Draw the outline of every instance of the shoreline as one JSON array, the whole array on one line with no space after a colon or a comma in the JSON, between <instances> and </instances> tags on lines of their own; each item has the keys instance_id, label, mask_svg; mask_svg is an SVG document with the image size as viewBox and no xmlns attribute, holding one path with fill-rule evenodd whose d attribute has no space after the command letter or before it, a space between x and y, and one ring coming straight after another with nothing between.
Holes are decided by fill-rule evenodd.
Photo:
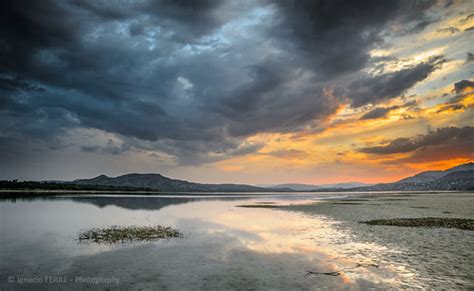
<instances>
[{"instance_id":1,"label":"shoreline","mask_svg":"<svg viewBox=\"0 0 474 291\"><path fill-rule=\"evenodd\" d=\"M425 194L448 193L474 193L474 190L441 190L419 191L420 190L412 191L352 191L348 190L334 191L279 191L270 192L272 191L257 192L237 191L233 192L219 191L172 191L174 192L156 190L152 191L130 190L75 190L59 189L55 190L41 189L0 189L0 194L5 193L79 193L118 193L135 194L133 193L142 194L197 194L195 195L204 194L247 194L251 195L256 194L280 194L284 195L293 194L336 194L341 193L353 195L364 194L385 194L389 195L394 194Z\"/></svg>"}]
</instances>

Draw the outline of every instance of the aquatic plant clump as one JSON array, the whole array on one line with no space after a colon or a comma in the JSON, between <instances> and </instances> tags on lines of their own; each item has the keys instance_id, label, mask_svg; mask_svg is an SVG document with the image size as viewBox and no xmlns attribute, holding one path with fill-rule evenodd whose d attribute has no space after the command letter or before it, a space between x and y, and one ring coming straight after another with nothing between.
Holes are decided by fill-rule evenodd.
<instances>
[{"instance_id":1,"label":"aquatic plant clump","mask_svg":"<svg viewBox=\"0 0 474 291\"><path fill-rule=\"evenodd\" d=\"M182 234L178 231L170 227L160 226L113 226L108 228L96 228L85 231L79 234L79 241L92 241L96 243L106 243L110 244L117 243L139 241L148 241L171 238L177 238L182 237Z\"/></svg>"},{"instance_id":2,"label":"aquatic plant clump","mask_svg":"<svg viewBox=\"0 0 474 291\"><path fill-rule=\"evenodd\" d=\"M246 204L242 205L236 205L236 207L245 208L279 208L283 207L281 205L263 204Z\"/></svg>"},{"instance_id":3,"label":"aquatic plant clump","mask_svg":"<svg viewBox=\"0 0 474 291\"><path fill-rule=\"evenodd\" d=\"M426 227L449 228L455 228L465 230L474 230L474 220L470 219L450 218L440 218L429 217L425 218L407 218L385 219L375 220L360 222L362 223L370 225L398 226L399 227Z\"/></svg>"}]
</instances>

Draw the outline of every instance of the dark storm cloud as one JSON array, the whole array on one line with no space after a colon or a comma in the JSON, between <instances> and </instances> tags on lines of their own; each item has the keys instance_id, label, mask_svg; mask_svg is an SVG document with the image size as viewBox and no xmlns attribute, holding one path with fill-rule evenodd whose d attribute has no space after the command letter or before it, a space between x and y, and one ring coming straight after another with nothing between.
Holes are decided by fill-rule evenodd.
<instances>
[{"instance_id":1,"label":"dark storm cloud","mask_svg":"<svg viewBox=\"0 0 474 291\"><path fill-rule=\"evenodd\" d=\"M416 101L412 101L400 106L382 107L377 107L366 113L359 119L362 120L366 120L377 119L385 117L392 111L400 108L411 107L416 105Z\"/></svg>"},{"instance_id":2,"label":"dark storm cloud","mask_svg":"<svg viewBox=\"0 0 474 291\"><path fill-rule=\"evenodd\" d=\"M39 86L32 84L29 83L17 77L0 77L0 89L9 90L16 90L33 91L40 92L45 91L45 89Z\"/></svg>"},{"instance_id":3,"label":"dark storm cloud","mask_svg":"<svg viewBox=\"0 0 474 291\"><path fill-rule=\"evenodd\" d=\"M437 113L439 113L447 111L456 111L466 109L466 106L465 106L461 104L454 104L452 105L448 105L444 106L438 110L437 109Z\"/></svg>"},{"instance_id":4,"label":"dark storm cloud","mask_svg":"<svg viewBox=\"0 0 474 291\"><path fill-rule=\"evenodd\" d=\"M469 22L469 20L473 19L474 18L474 14L470 14L468 15L462 19L460 20L459 21L460 24L463 24Z\"/></svg>"},{"instance_id":5,"label":"dark storm cloud","mask_svg":"<svg viewBox=\"0 0 474 291\"><path fill-rule=\"evenodd\" d=\"M72 4L89 12L104 20L120 20L135 19L129 29L130 34L134 36L145 33L145 27L153 24L159 25L164 29L172 31L171 37L177 40L184 42L194 41L198 37L205 35L210 32L215 28L223 24L225 20L218 14L217 9L225 2L216 0L183 0L175 1L171 0L127 2L117 5L110 3L98 1L89 1L75 0ZM149 18L138 20L136 19L145 15Z\"/></svg>"},{"instance_id":6,"label":"dark storm cloud","mask_svg":"<svg viewBox=\"0 0 474 291\"><path fill-rule=\"evenodd\" d=\"M245 136L260 132L289 132L297 130L301 126L310 121L323 118L336 110L338 105L337 100L324 96L321 87L310 82L316 80L312 77L307 80L310 84L306 84L300 80L303 73L299 71L297 63L288 67L288 61L268 61L248 68L247 69L249 81L227 93L211 107L216 114L226 118L226 130L233 136Z\"/></svg>"},{"instance_id":7,"label":"dark storm cloud","mask_svg":"<svg viewBox=\"0 0 474 291\"><path fill-rule=\"evenodd\" d=\"M110 138L105 146L93 145L86 145L81 147L81 150L85 152L98 152L107 153L115 155L118 155L128 151L130 148L128 145L124 144L118 144L112 140Z\"/></svg>"},{"instance_id":8,"label":"dark storm cloud","mask_svg":"<svg viewBox=\"0 0 474 291\"><path fill-rule=\"evenodd\" d=\"M452 92L456 94L450 98L445 102L439 105L440 107L436 112L439 113L449 111L458 111L468 109L474 106L471 104L464 105L466 104L461 103L472 94L474 90L474 82L467 80L462 80L454 83L453 87ZM442 96L450 96L447 93Z\"/></svg>"},{"instance_id":9,"label":"dark storm cloud","mask_svg":"<svg viewBox=\"0 0 474 291\"><path fill-rule=\"evenodd\" d=\"M460 81L455 83L454 85L453 92L458 93L458 94L463 92L465 89L470 88L474 89L474 82L469 80L462 80Z\"/></svg>"},{"instance_id":10,"label":"dark storm cloud","mask_svg":"<svg viewBox=\"0 0 474 291\"><path fill-rule=\"evenodd\" d=\"M463 110L474 107L472 104L462 104L462 101L470 96L474 91L474 82L467 80L463 80L456 82L453 86L452 92L457 93L442 105L444 105L436 112L453 111Z\"/></svg>"},{"instance_id":11,"label":"dark storm cloud","mask_svg":"<svg viewBox=\"0 0 474 291\"><path fill-rule=\"evenodd\" d=\"M389 112L391 111L400 108L397 106L394 106L390 107L378 107L364 114L360 119L363 120L380 119L378 118L386 117Z\"/></svg>"},{"instance_id":12,"label":"dark storm cloud","mask_svg":"<svg viewBox=\"0 0 474 291\"><path fill-rule=\"evenodd\" d=\"M229 158L254 153L261 149L264 145L260 143L241 143L240 140L232 138L227 138L220 140L203 141L201 140L194 141L186 140L179 141L171 140L167 140L159 141L158 148L173 156L175 161L179 164L188 165L196 165L220 161Z\"/></svg>"},{"instance_id":13,"label":"dark storm cloud","mask_svg":"<svg viewBox=\"0 0 474 291\"><path fill-rule=\"evenodd\" d=\"M278 30L271 31L278 37L294 39L290 44L305 54L321 78L333 78L342 74L355 71L365 66L369 59L369 50L376 44L381 42L381 33L387 23L394 21L403 21L407 23L417 18L416 24L424 21L424 11L432 5L435 1L378 1L374 0L364 1L283 1L277 1L282 13L284 20Z\"/></svg>"},{"instance_id":14,"label":"dark storm cloud","mask_svg":"<svg viewBox=\"0 0 474 291\"><path fill-rule=\"evenodd\" d=\"M466 58L466 63L473 62L474 60L474 54L470 52L468 52Z\"/></svg>"},{"instance_id":15,"label":"dark storm cloud","mask_svg":"<svg viewBox=\"0 0 474 291\"><path fill-rule=\"evenodd\" d=\"M446 33L453 34L459 32L459 29L455 27L451 26L447 27L445 27L437 30L438 33Z\"/></svg>"},{"instance_id":16,"label":"dark storm cloud","mask_svg":"<svg viewBox=\"0 0 474 291\"><path fill-rule=\"evenodd\" d=\"M429 61L422 63L397 71L374 76L370 76L368 75L354 81L344 88L338 88L336 92L347 97L353 106L356 107L362 106L368 104L376 104L391 98L397 97L401 95L420 81L425 79L434 71L439 68L441 64L445 61L441 55L430 59Z\"/></svg>"},{"instance_id":17,"label":"dark storm cloud","mask_svg":"<svg viewBox=\"0 0 474 291\"><path fill-rule=\"evenodd\" d=\"M423 27L424 11L432 5L432 1L254 1L243 2L203 0L199 1L139 1L114 3L107 1L20 1L2 1L0 9L0 132L2 137L23 140L38 139L55 146L59 136L73 128L93 128L116 134L128 143L124 151L134 147L167 152L183 164L198 164L259 150L261 145L242 143L244 137L261 132L291 132L323 119L336 111L342 99L324 94L325 88L346 75L358 72L369 64L369 50L382 43L382 35L390 24L404 22ZM349 98L354 106L377 102L398 95L429 75L438 66L439 60L425 63L393 73L356 80L348 86L339 86L339 91ZM85 144L81 150L120 153L113 147L98 148Z\"/></svg>"},{"instance_id":18,"label":"dark storm cloud","mask_svg":"<svg viewBox=\"0 0 474 291\"><path fill-rule=\"evenodd\" d=\"M359 151L364 153L382 155L399 153L403 153L415 150L417 148L417 144L412 140L408 138L398 138L391 141L386 145L381 146L367 147L359 149Z\"/></svg>"},{"instance_id":19,"label":"dark storm cloud","mask_svg":"<svg viewBox=\"0 0 474 291\"><path fill-rule=\"evenodd\" d=\"M443 151L438 151L438 154L445 152L463 152L461 153L471 152L474 147L474 127L466 126L461 128L453 127L440 128L425 135L418 136L411 138L397 138L384 145L378 146L361 148L359 151L365 153L379 155L386 155L411 152L414 151L426 151L430 148L443 148Z\"/></svg>"}]
</instances>

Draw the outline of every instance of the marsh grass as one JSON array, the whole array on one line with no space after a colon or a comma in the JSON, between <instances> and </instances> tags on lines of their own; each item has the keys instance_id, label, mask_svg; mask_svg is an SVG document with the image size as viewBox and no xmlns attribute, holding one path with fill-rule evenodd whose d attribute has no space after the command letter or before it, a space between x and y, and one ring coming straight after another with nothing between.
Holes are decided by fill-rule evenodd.
<instances>
[{"instance_id":1,"label":"marsh grass","mask_svg":"<svg viewBox=\"0 0 474 291\"><path fill-rule=\"evenodd\" d=\"M405 218L387 219L383 219L360 222L362 223L370 225L396 226L401 227L424 227L447 228L455 228L465 230L474 230L474 220L470 219L450 218L442 218L429 217L425 218Z\"/></svg>"},{"instance_id":2,"label":"marsh grass","mask_svg":"<svg viewBox=\"0 0 474 291\"><path fill-rule=\"evenodd\" d=\"M283 207L281 205L263 204L247 204L243 205L236 205L236 207L247 208L279 208Z\"/></svg>"},{"instance_id":3,"label":"marsh grass","mask_svg":"<svg viewBox=\"0 0 474 291\"><path fill-rule=\"evenodd\" d=\"M182 234L178 231L170 227L160 226L114 226L107 228L96 228L85 231L79 234L79 241L91 241L97 243L111 244L128 242L143 241L149 241L162 239L177 238L182 237Z\"/></svg>"}]
</instances>

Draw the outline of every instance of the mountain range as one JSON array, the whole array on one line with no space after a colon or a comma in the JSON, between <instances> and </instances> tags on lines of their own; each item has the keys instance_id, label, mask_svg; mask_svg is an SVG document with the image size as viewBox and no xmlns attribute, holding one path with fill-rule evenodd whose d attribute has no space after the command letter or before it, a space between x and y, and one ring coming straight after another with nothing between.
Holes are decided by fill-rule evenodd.
<instances>
[{"instance_id":1,"label":"mountain range","mask_svg":"<svg viewBox=\"0 0 474 291\"><path fill-rule=\"evenodd\" d=\"M290 192L294 190L287 188L267 188L241 184L203 184L168 178L159 174L127 174L116 177L109 177L105 175L101 175L91 179L80 179L72 181L71 183L77 185L92 185L103 186L126 187L133 187L150 189L165 192Z\"/></svg>"},{"instance_id":2,"label":"mountain range","mask_svg":"<svg viewBox=\"0 0 474 291\"><path fill-rule=\"evenodd\" d=\"M371 184L362 183L358 182L344 182L346 183L324 184L321 185L307 184L292 183L273 185L268 185L265 187L274 189L277 188L289 188L296 191L308 191L332 188L347 189L357 187L359 187L370 186Z\"/></svg>"},{"instance_id":3,"label":"mountain range","mask_svg":"<svg viewBox=\"0 0 474 291\"><path fill-rule=\"evenodd\" d=\"M428 171L422 172L410 177L408 177L393 183L384 183L363 187L357 187L349 189L352 191L424 191L447 190L474 190L474 163L467 163L442 171Z\"/></svg>"},{"instance_id":4,"label":"mountain range","mask_svg":"<svg viewBox=\"0 0 474 291\"><path fill-rule=\"evenodd\" d=\"M332 184L333 185L288 184L271 185L263 187L241 184L203 184L168 178L159 174L128 174L116 177L109 177L105 175L101 175L90 179L80 179L68 182L77 185L91 185L100 186L145 188L165 192L283 192L306 191L419 191L442 190L474 190L474 163L467 163L442 171L425 171L393 183L386 183L371 185L355 182Z\"/></svg>"},{"instance_id":5,"label":"mountain range","mask_svg":"<svg viewBox=\"0 0 474 291\"><path fill-rule=\"evenodd\" d=\"M431 182L444 177L445 176L452 173L463 171L474 170L474 163L469 163L465 164L462 164L446 170L444 171L426 171L407 178L405 178L397 182L398 183L409 183L413 182L417 183L424 182Z\"/></svg>"}]
</instances>

